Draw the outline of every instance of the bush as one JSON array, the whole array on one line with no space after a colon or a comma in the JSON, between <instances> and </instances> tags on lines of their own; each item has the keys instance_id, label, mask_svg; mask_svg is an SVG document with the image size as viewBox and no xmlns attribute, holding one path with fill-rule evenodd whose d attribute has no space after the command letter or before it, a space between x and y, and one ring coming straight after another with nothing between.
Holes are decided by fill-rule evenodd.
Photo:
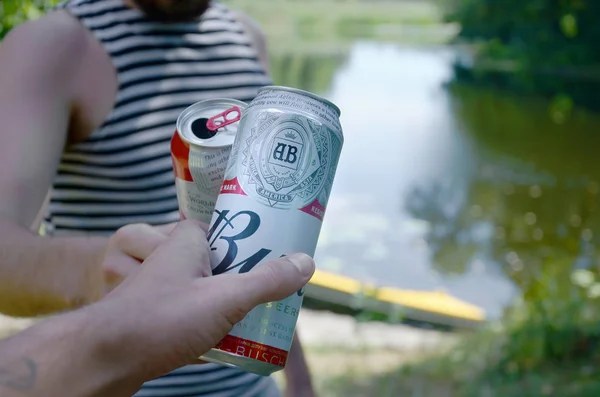
<instances>
[{"instance_id":1,"label":"bush","mask_svg":"<svg viewBox=\"0 0 600 397\"><path fill-rule=\"evenodd\" d=\"M54 6L60 1L56 0L0 0L0 40L14 27L28 20L37 18Z\"/></svg>"},{"instance_id":2,"label":"bush","mask_svg":"<svg viewBox=\"0 0 600 397\"><path fill-rule=\"evenodd\" d=\"M525 1L519 0L441 0L446 10L446 20L461 24L460 38L470 41L483 40L489 43L499 43L509 48L508 54L532 66L596 64L600 63L600 53L595 49L600 38L600 26L597 22L597 16L600 12L600 2L593 0L566 1L548 0ZM490 48L491 53L486 55L493 56L498 48Z\"/></svg>"}]
</instances>

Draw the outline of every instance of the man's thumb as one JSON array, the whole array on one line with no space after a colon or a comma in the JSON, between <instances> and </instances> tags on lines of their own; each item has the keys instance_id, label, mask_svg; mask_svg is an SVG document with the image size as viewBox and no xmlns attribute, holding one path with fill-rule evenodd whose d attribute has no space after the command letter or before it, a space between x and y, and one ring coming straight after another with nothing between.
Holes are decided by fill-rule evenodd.
<instances>
[{"instance_id":1,"label":"man's thumb","mask_svg":"<svg viewBox=\"0 0 600 397\"><path fill-rule=\"evenodd\" d=\"M260 304L284 299L298 291L308 283L315 270L314 260L306 254L293 254L258 266L248 273L236 275L232 275L229 281L228 298L223 302L236 312L241 309L248 311Z\"/></svg>"}]
</instances>

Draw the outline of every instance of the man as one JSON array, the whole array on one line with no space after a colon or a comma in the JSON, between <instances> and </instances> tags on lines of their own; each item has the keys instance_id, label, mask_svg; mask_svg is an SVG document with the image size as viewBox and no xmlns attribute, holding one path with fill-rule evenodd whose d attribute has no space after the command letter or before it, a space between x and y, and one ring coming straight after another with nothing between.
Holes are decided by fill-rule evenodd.
<instances>
[{"instance_id":1,"label":"man","mask_svg":"<svg viewBox=\"0 0 600 397\"><path fill-rule=\"evenodd\" d=\"M19 396L38 397L126 397L138 390L143 381L156 377L183 365L195 362L199 356L211 348L250 310L256 305L286 297L303 287L314 273L314 262L306 255L298 254L265 263L251 273L210 277L209 244L197 244L207 237L200 225L190 221L184 221L173 231L172 236L144 262L142 270L131 276L104 299L83 309L49 319L7 340L0 342L0 395L4 397Z\"/></svg>"},{"instance_id":2,"label":"man","mask_svg":"<svg viewBox=\"0 0 600 397\"><path fill-rule=\"evenodd\" d=\"M58 10L34 22L26 23L10 32L0 46L0 238L0 311L10 315L31 316L76 307L97 300L139 266L165 236L165 226L179 219L169 145L178 114L189 105L205 98L226 97L247 101L252 99L260 87L268 83L264 37L251 21L221 4L202 0L73 0L63 3ZM136 396L275 396L279 394L272 380L215 365L188 367L146 384ZM289 396L313 396L307 369L297 339L293 345L286 371ZM28 231L50 187L49 208L46 217L46 239Z\"/></svg>"}]
</instances>

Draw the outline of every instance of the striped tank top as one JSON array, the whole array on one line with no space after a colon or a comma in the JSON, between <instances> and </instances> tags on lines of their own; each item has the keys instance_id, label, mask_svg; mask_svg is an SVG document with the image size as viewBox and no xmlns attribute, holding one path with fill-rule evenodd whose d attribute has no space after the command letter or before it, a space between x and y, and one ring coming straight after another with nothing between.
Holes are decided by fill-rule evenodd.
<instances>
[{"instance_id":1,"label":"striped tank top","mask_svg":"<svg viewBox=\"0 0 600 397\"><path fill-rule=\"evenodd\" d=\"M94 131L86 141L68 147L63 154L54 183L45 220L46 234L56 236L91 234L110 234L120 227L130 223L147 223L156 225L179 221L179 214L170 151L170 142L179 113L194 102L215 97L226 97L246 101L251 101L261 87L272 83L258 60L258 55L243 27L225 5L214 2L203 16L195 22L175 24L163 24L146 19L141 11L126 7L122 0L70 0L59 5L78 19L99 41L110 56L117 72L118 92L113 109L101 127ZM272 379L213 364L186 367L145 384L135 397L183 397L202 396L225 397L274 397L280 394Z\"/></svg>"}]
</instances>

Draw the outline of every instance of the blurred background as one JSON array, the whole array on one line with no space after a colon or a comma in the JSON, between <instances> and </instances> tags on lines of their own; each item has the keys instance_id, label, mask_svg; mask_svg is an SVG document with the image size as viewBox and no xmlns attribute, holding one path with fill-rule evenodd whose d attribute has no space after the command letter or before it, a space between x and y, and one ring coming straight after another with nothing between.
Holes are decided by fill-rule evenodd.
<instances>
[{"instance_id":1,"label":"blurred background","mask_svg":"<svg viewBox=\"0 0 600 397\"><path fill-rule=\"evenodd\" d=\"M340 107L346 140L318 249L317 262L322 270L361 281L375 291L381 287L443 294L482 309L486 320L470 327L454 327L452 321L414 321L403 311L352 310L352 317L308 311L300 323L301 335L307 335L309 361L321 396L600 396L600 282L598 275L600 164L596 146L600 149L600 23L600 1L589 0L223 0L229 6L243 10L260 22L269 39L272 75L277 84L305 89L325 96ZM0 1L0 38L13 26L42 14L54 1ZM335 335L336 341L322 339L316 330Z\"/></svg>"}]
</instances>

